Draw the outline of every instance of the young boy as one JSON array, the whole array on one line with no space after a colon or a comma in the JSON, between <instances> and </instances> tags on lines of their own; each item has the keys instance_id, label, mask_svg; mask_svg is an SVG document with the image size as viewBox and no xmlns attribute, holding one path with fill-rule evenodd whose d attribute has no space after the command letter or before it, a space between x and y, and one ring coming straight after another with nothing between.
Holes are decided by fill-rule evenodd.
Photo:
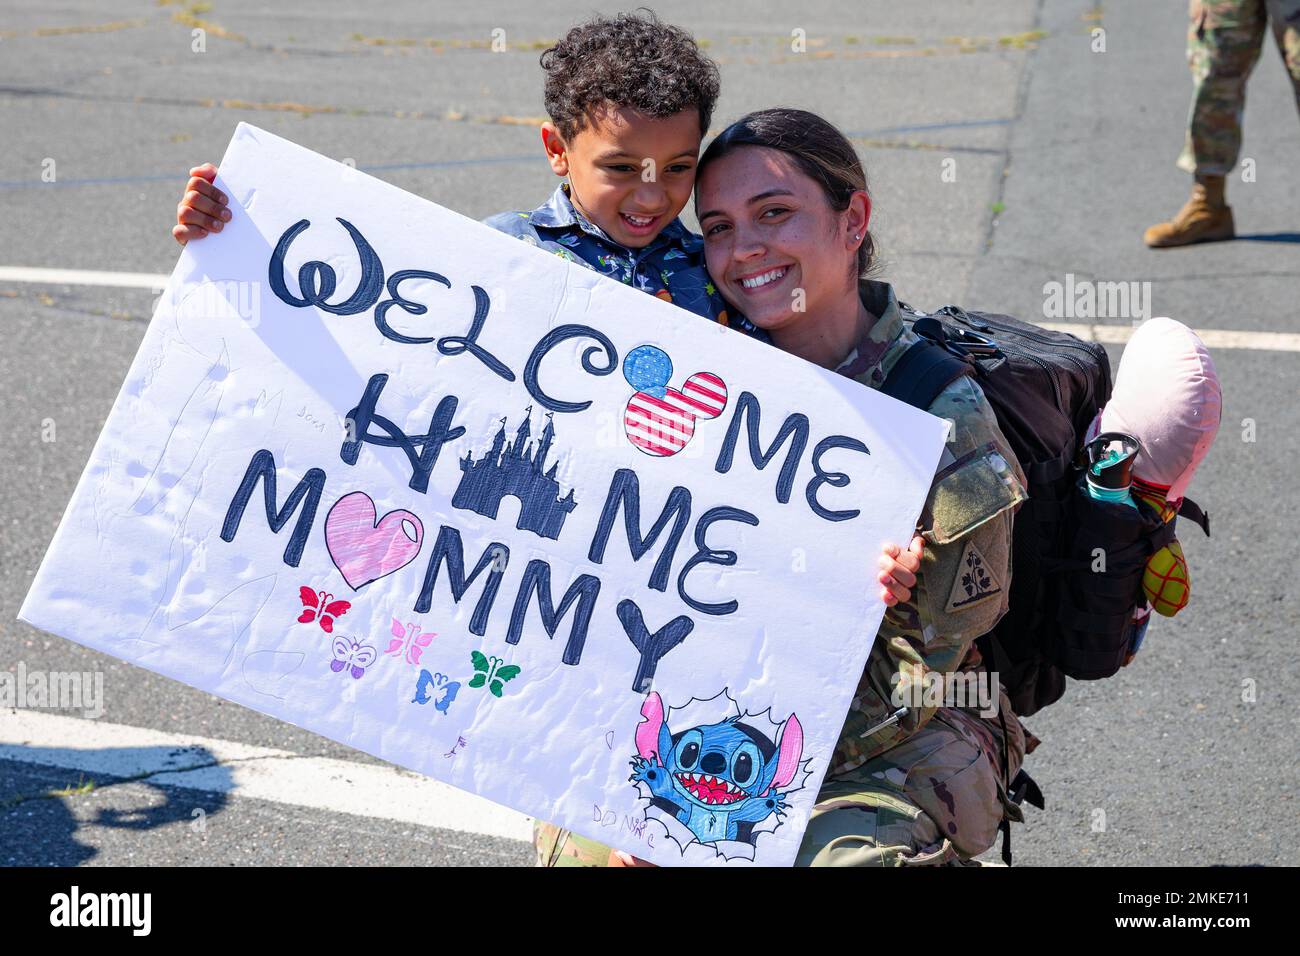
<instances>
[{"instance_id":1,"label":"young boy","mask_svg":"<svg viewBox=\"0 0 1300 956\"><path fill-rule=\"evenodd\" d=\"M717 67L686 32L647 13L594 19L573 28L540 58L546 74L545 103L550 119L541 126L542 145L555 175L567 178L545 203L530 212L502 212L483 223L705 317L763 336L740 315L731 315L706 271L702 238L691 232L676 218L692 196L700 144L709 126L720 85ZM214 184L216 166L207 164L193 169L171 234L182 244L220 230L231 218L227 197ZM533 831L540 863L624 865L633 861L626 855L538 820ZM910 600L923 540L916 537L908 550L889 545L880 558L881 599L889 606Z\"/></svg>"},{"instance_id":2,"label":"young boy","mask_svg":"<svg viewBox=\"0 0 1300 956\"><path fill-rule=\"evenodd\" d=\"M592 20L575 28L540 57L546 76L544 95L550 120L541 127L542 147L555 174L567 178L545 203L530 212L504 212L485 219L485 224L708 318L728 324L727 308L704 268L702 238L688 230L677 218L693 193L697 157L719 93L719 71L689 34L648 12ZM214 185L216 166L207 164L193 169L172 235L181 243L221 230L231 215L225 196Z\"/></svg>"},{"instance_id":3,"label":"young boy","mask_svg":"<svg viewBox=\"0 0 1300 956\"><path fill-rule=\"evenodd\" d=\"M542 146L555 175L567 178L544 204L531 212L505 212L486 219L484 223L705 317L727 323L727 308L704 268L702 238L690 232L677 218L692 194L701 140L710 123L719 88L718 69L684 30L664 23L648 12L593 20L573 28L540 58L546 74L544 93L549 120L541 126Z\"/></svg>"}]
</instances>

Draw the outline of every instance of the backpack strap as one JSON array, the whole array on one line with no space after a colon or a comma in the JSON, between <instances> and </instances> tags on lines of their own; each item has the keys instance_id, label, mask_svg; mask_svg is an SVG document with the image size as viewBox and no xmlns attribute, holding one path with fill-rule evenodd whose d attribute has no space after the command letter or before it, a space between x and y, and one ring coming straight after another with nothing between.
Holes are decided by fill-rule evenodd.
<instances>
[{"instance_id":1,"label":"backpack strap","mask_svg":"<svg viewBox=\"0 0 1300 956\"><path fill-rule=\"evenodd\" d=\"M1201 527L1206 536L1210 536L1209 515L1197 503L1188 498L1184 497L1178 508L1178 515L1187 518Z\"/></svg>"},{"instance_id":2,"label":"backpack strap","mask_svg":"<svg viewBox=\"0 0 1300 956\"><path fill-rule=\"evenodd\" d=\"M923 317L915 320L913 327L919 338L896 363L880 387L880 391L923 410L928 409L938 395L959 378L976 373L971 359L960 357L949 350L944 327L935 318ZM1002 733L1001 738L1003 781L1008 798L1017 805L1028 796L1030 803L1042 808L1043 802L1042 791L1022 767L1014 779L1008 779L1007 727L1004 713L999 706L999 717ZM987 671L989 656L995 658L994 669L1006 666L1006 657L995 635L990 632L977 640L985 654L985 666ZM1012 862L1010 823L1005 815L998 826L1003 838L1002 859L1009 866Z\"/></svg>"},{"instance_id":3,"label":"backpack strap","mask_svg":"<svg viewBox=\"0 0 1300 956\"><path fill-rule=\"evenodd\" d=\"M975 374L972 364L954 355L937 342L923 335L897 361L880 387L881 392L922 410L928 409L938 395L960 377Z\"/></svg>"},{"instance_id":4,"label":"backpack strap","mask_svg":"<svg viewBox=\"0 0 1300 956\"><path fill-rule=\"evenodd\" d=\"M1001 741L1003 780L1008 800L1018 806L1025 799L1040 810L1046 808L1042 790L1022 766L1014 777L1009 779L1009 755L1006 741L1008 733L1004 709L999 705L998 714L1002 732ZM990 631L976 639L976 645L980 650L985 670L997 686L999 673L1011 673L1009 660L995 633ZM997 827L1002 836L1002 860L1007 866L1012 866L1011 833L1010 821L1005 814Z\"/></svg>"}]
</instances>

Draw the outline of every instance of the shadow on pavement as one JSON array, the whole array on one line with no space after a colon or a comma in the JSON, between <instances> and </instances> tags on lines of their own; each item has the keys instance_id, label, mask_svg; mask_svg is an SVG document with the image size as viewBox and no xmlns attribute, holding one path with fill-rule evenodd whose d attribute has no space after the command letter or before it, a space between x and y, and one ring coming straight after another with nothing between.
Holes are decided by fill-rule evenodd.
<instances>
[{"instance_id":1,"label":"shadow on pavement","mask_svg":"<svg viewBox=\"0 0 1300 956\"><path fill-rule=\"evenodd\" d=\"M1238 235L1236 240L1243 241L1271 242L1290 243L1300 243L1300 233L1288 232L1281 233L1259 234L1252 234Z\"/></svg>"},{"instance_id":2,"label":"shadow on pavement","mask_svg":"<svg viewBox=\"0 0 1300 956\"><path fill-rule=\"evenodd\" d=\"M180 749L168 747L112 748L90 751L26 746L7 746L4 759L0 759L0 866L77 866L91 862L101 853L93 834L86 843L77 837L95 829L145 831L172 824L186 824L202 830L207 817L225 808L233 784L225 767L214 771L225 776L226 792L198 791L178 785L157 783L157 779L168 773L216 764L215 755L201 747ZM141 767L139 774L121 775L93 769L97 767ZM147 786L156 802L147 801L139 791L130 792L120 789L125 783ZM59 756L76 753L76 760L63 758Z\"/></svg>"}]
</instances>

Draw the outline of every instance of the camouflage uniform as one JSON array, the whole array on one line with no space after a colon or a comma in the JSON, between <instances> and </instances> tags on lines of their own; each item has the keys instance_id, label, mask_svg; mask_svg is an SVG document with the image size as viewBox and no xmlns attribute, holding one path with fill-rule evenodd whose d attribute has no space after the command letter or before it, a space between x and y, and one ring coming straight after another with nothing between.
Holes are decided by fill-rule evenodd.
<instances>
[{"instance_id":1,"label":"camouflage uniform","mask_svg":"<svg viewBox=\"0 0 1300 956\"><path fill-rule=\"evenodd\" d=\"M1187 55L1194 79L1194 93L1185 145L1176 165L1199 176L1226 176L1236 167L1241 143L1241 119L1244 111L1246 81L1260 54L1269 20L1295 91L1297 105L1300 109L1300 0L1191 0Z\"/></svg>"},{"instance_id":2,"label":"camouflage uniform","mask_svg":"<svg viewBox=\"0 0 1300 956\"><path fill-rule=\"evenodd\" d=\"M990 629L1007 609L1012 518L1025 496L1024 478L984 396L974 381L963 377L939 395L928 410L955 423L921 520L926 546L911 601L888 609L871 651L800 848L797 865L867 865L963 864L992 846L1002 817L1020 821L1021 810L1007 799L1003 781L1016 775L1027 747L1025 734L1002 692L998 702L1006 721L1007 768L1002 767L1002 730L998 717L980 718L975 710L911 705L902 721L876 730L894 710L891 676L920 683L928 672L975 671L982 665L973 640ZM836 371L876 389L917 336L905 325L891 286L869 281L862 284L863 301L877 318L867 337ZM539 865L607 865L610 848L539 821L534 830Z\"/></svg>"}]
</instances>

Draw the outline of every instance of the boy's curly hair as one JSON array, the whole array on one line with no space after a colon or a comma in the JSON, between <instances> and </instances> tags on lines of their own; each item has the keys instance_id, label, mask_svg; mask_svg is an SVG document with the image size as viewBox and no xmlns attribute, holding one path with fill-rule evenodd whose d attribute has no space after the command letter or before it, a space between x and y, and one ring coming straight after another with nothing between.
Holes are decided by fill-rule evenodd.
<instances>
[{"instance_id":1,"label":"boy's curly hair","mask_svg":"<svg viewBox=\"0 0 1300 956\"><path fill-rule=\"evenodd\" d=\"M659 20L653 12L643 7L635 13L595 18L574 28L541 55L540 62L547 75L545 83L545 107L565 140L586 128L589 111L605 103L635 109L652 117L666 117L693 107L698 110L702 135L708 128L721 84L717 65L702 53L690 33Z\"/></svg>"}]
</instances>

